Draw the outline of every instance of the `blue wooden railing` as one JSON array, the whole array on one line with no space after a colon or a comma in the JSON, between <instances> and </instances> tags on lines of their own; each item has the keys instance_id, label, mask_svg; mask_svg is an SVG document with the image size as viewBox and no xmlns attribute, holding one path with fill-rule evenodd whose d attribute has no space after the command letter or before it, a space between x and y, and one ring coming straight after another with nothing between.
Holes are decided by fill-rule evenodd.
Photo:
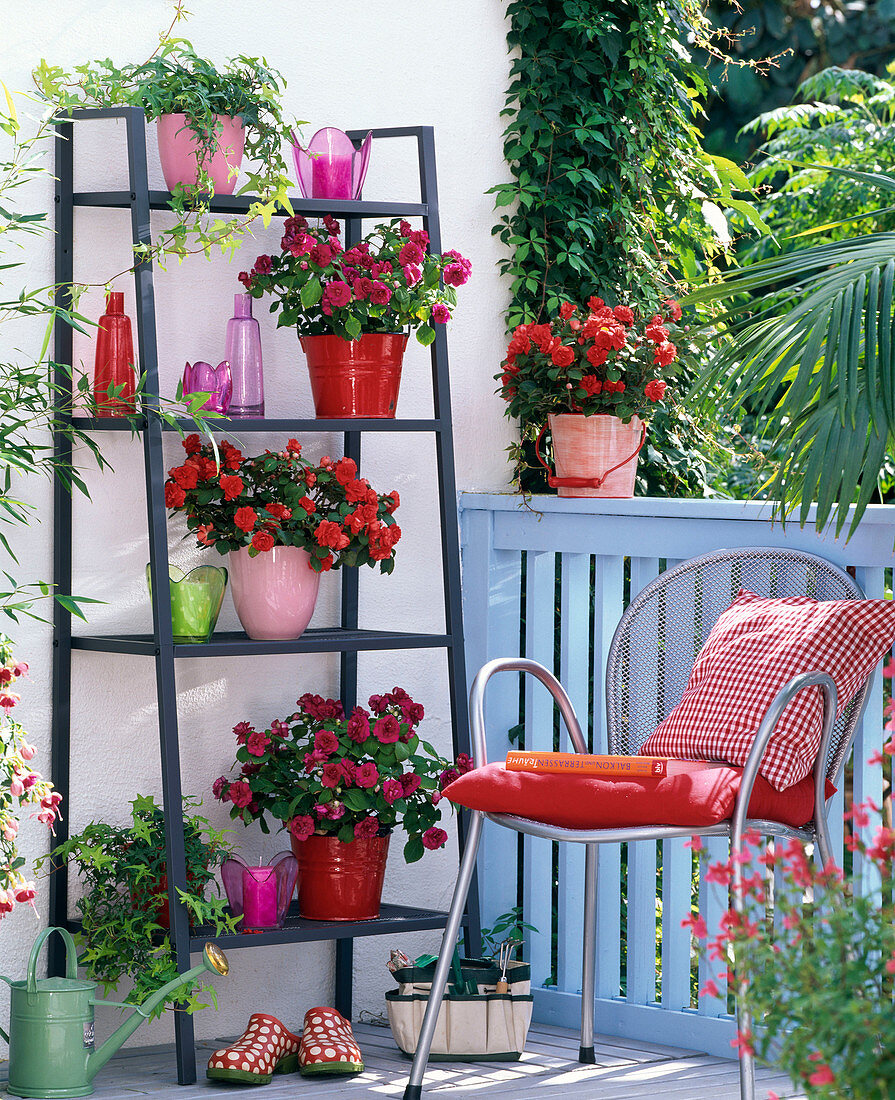
<instances>
[{"instance_id":1,"label":"blue wooden railing","mask_svg":"<svg viewBox=\"0 0 895 1100\"><path fill-rule=\"evenodd\" d=\"M786 545L816 553L844 568L851 568L868 597L883 597L890 588L895 540L895 507L871 506L849 542L790 523L782 527L765 504L674 499L594 500L535 497L528 506L511 494L464 493L460 496L465 634L469 679L487 659L524 654L555 670L569 692L582 725L590 727L595 751L605 751L606 722L602 688L610 640L624 607L658 573L684 559L725 547ZM734 1028L724 992L716 999L691 997L691 968L696 966L689 933L679 925L690 909L693 872L691 853L682 840L631 844L626 853L607 845L600 848L596 1030L629 1038L659 1041L729 1057ZM486 823L478 871L484 925L522 900L526 920L539 930L528 942L536 1020L575 1028L579 1018L584 846L560 845L525 836L520 852L518 834ZM487 697L488 753L490 760L502 760L509 746L507 732L524 717L526 748L554 748L554 715L548 694L528 676L521 690L518 678L506 673L492 681ZM882 801L883 770L864 763L883 738L883 680L877 670L855 750L853 798ZM844 793L839 791L830 814L837 850L841 852ZM701 905L724 907L699 885ZM722 841L715 858L727 858ZM700 961L700 982L709 975Z\"/></svg>"}]
</instances>

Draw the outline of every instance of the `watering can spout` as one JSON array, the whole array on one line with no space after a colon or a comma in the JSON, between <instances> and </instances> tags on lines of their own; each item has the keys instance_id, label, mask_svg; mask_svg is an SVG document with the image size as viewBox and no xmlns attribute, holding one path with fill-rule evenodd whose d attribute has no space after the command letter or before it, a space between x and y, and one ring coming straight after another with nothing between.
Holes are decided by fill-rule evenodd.
<instances>
[{"instance_id":1,"label":"watering can spout","mask_svg":"<svg viewBox=\"0 0 895 1100\"><path fill-rule=\"evenodd\" d=\"M202 963L164 985L148 998L144 1004L138 1006L95 999L94 1004L115 1005L120 1008L134 1007L133 1012L106 1041L100 1048L90 1055L87 1061L87 1077L90 1081L145 1020L149 1017L156 1007L170 997L172 993L188 984L206 972L213 972L224 976L229 972L229 965L225 955L216 944L209 942L204 946Z\"/></svg>"}]
</instances>

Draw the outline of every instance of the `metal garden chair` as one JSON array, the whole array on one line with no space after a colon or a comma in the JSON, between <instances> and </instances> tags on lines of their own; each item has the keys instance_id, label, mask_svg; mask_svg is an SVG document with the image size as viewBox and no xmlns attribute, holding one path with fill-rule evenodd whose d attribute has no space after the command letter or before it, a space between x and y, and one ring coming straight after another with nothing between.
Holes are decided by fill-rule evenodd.
<instances>
[{"instance_id":1,"label":"metal garden chair","mask_svg":"<svg viewBox=\"0 0 895 1100\"><path fill-rule=\"evenodd\" d=\"M740 850L745 830L816 844L817 856L824 863L833 855L826 817L825 778L835 784L844 767L865 702L867 681L837 720L836 688L830 675L808 668L780 690L763 719L747 759L732 818L717 825L699 828L660 826L583 830L562 828L511 815L472 811L466 842L426 1011L403 1100L419 1100L438 1014L474 868L484 817L515 831L554 840L586 845L580 1063L594 1063L594 1022L597 858L599 844L691 836L728 836L733 851ZM849 575L818 556L789 549L757 547L723 550L683 562L659 576L632 601L620 620L609 652L606 679L609 754L634 754L681 699L695 659L720 614L731 604L741 586L770 599L801 595L820 600L862 599L863 591ZM799 830L773 821L747 819L747 809L762 755L788 702L797 692L817 684L823 696L822 740L814 768L814 820ZM477 673L470 694L471 736L476 767L487 763L483 694L490 678L500 671L531 673L547 687L559 708L575 752L589 751L568 694L546 667L524 658L490 660ZM742 1100L754 1100L754 1064L750 1054L740 1058L740 1093ZM736 1014L740 1031L748 1031L752 1025L740 1003ZM734 884L742 880L742 865L734 860ZM734 889L735 904L742 908L742 896Z\"/></svg>"}]
</instances>

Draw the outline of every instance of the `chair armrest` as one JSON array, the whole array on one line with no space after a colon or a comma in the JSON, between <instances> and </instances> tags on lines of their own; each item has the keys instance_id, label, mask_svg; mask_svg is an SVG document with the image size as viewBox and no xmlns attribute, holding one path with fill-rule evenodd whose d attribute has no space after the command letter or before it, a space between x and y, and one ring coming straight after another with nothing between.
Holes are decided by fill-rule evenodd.
<instances>
[{"instance_id":1,"label":"chair armrest","mask_svg":"<svg viewBox=\"0 0 895 1100\"><path fill-rule=\"evenodd\" d=\"M487 763L484 710L484 693L488 682L497 672L508 671L524 672L534 676L547 687L559 708L576 752L586 753L588 749L573 706L564 688L548 669L537 662L524 658L499 658L482 665L475 678L470 691L470 728L474 762L477 767Z\"/></svg>"},{"instance_id":2,"label":"chair armrest","mask_svg":"<svg viewBox=\"0 0 895 1100\"><path fill-rule=\"evenodd\" d=\"M823 815L825 807L825 764L837 710L837 693L834 681L828 674L820 672L808 672L793 678L780 690L766 711L747 757L737 798L732 823L732 840L734 849L740 848L750 799L762 759L781 716L787 705L796 694L808 687L819 686L823 697L822 737L814 767L815 791L815 822Z\"/></svg>"}]
</instances>

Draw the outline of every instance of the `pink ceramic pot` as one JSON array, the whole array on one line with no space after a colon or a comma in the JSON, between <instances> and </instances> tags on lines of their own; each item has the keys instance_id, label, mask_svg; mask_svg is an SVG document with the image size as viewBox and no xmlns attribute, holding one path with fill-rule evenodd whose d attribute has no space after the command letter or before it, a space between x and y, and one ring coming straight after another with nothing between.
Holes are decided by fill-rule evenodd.
<instances>
[{"instance_id":1,"label":"pink ceramic pot","mask_svg":"<svg viewBox=\"0 0 895 1100\"><path fill-rule=\"evenodd\" d=\"M197 136L190 128L183 113L160 115L157 125L157 135L161 164L167 188L171 191L178 183L188 187L198 184ZM215 129L215 153L203 161L203 166L213 182L216 195L229 195L233 193L237 180L237 172L230 174L231 166L238 169L242 161L245 137L242 120L224 115L216 115L216 121L223 129Z\"/></svg>"},{"instance_id":2,"label":"pink ceramic pot","mask_svg":"<svg viewBox=\"0 0 895 1100\"><path fill-rule=\"evenodd\" d=\"M602 497L621 498L633 496L638 456L643 436L643 423L636 415L627 425L612 415L556 414L548 417L552 438L557 479L573 479L582 481L604 479L599 486L556 486L559 497Z\"/></svg>"},{"instance_id":3,"label":"pink ceramic pot","mask_svg":"<svg viewBox=\"0 0 895 1100\"><path fill-rule=\"evenodd\" d=\"M229 554L231 592L238 617L248 636L254 640L294 640L304 632L312 616L317 598L320 576L309 567L309 552L295 547L276 546L271 550L250 558L247 546Z\"/></svg>"}]
</instances>

